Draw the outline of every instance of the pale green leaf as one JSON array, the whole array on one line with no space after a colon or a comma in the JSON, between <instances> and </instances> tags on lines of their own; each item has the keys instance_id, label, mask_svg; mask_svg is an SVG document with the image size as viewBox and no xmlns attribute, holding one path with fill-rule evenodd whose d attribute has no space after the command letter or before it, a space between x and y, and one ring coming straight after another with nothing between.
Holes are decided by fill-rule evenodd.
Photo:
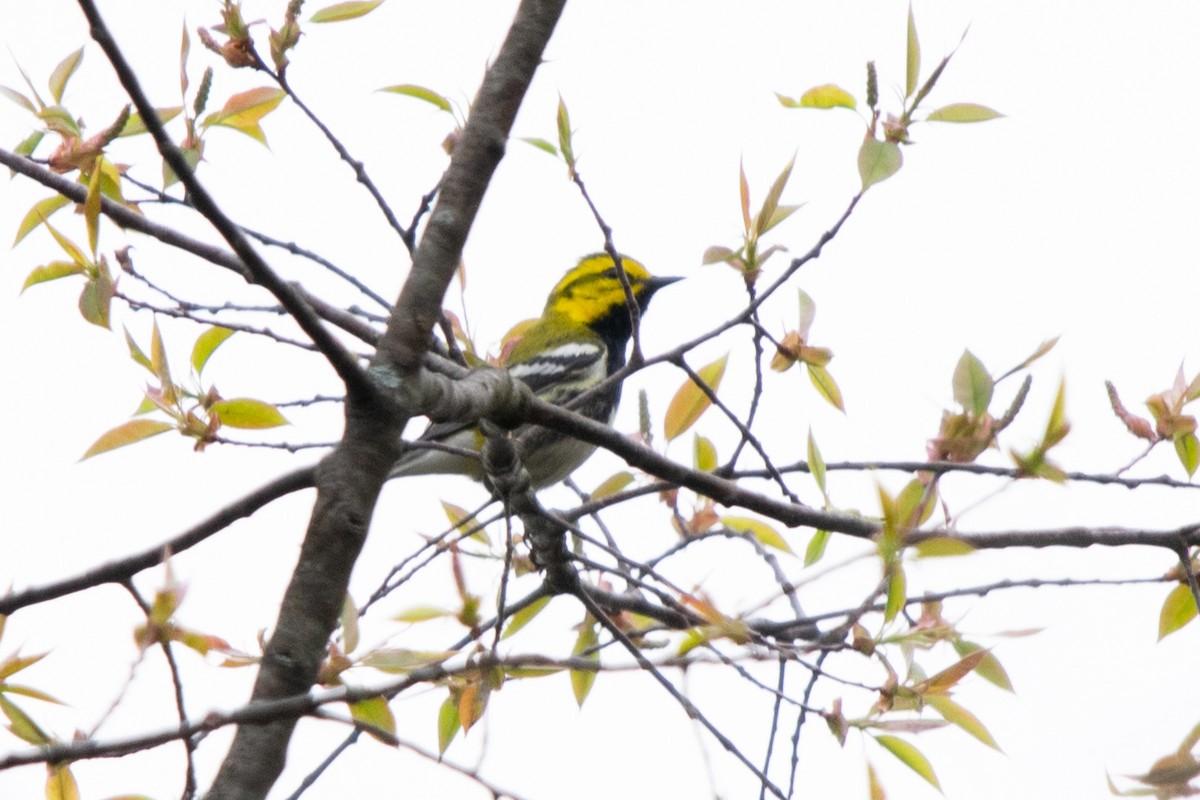
<instances>
[{"instance_id":1,"label":"pale green leaf","mask_svg":"<svg viewBox=\"0 0 1200 800\"><path fill-rule=\"evenodd\" d=\"M634 480L634 475L628 471L619 471L604 481L589 494L589 497L594 500L611 496L621 491Z\"/></svg>"},{"instance_id":2,"label":"pale green leaf","mask_svg":"<svg viewBox=\"0 0 1200 800\"><path fill-rule=\"evenodd\" d=\"M340 620L342 644L342 651L346 654L350 654L357 648L360 638L358 609L348 591L345 595Z\"/></svg>"},{"instance_id":3,"label":"pale green leaf","mask_svg":"<svg viewBox=\"0 0 1200 800\"><path fill-rule=\"evenodd\" d=\"M993 379L981 362L968 349L964 351L955 369L952 380L954 399L967 411L980 417L986 414L993 395L994 384Z\"/></svg>"},{"instance_id":4,"label":"pale green leaf","mask_svg":"<svg viewBox=\"0 0 1200 800\"><path fill-rule=\"evenodd\" d=\"M342 21L358 18L366 15L382 4L383 0L361 0L363 1L342 2L320 9L314 13L310 20L314 23L326 23Z\"/></svg>"},{"instance_id":5,"label":"pale green leaf","mask_svg":"<svg viewBox=\"0 0 1200 800\"><path fill-rule=\"evenodd\" d=\"M898 145L894 142L881 141L868 137L863 141L858 154L858 169L864 190L891 177L902 167L903 158Z\"/></svg>"},{"instance_id":6,"label":"pale green leaf","mask_svg":"<svg viewBox=\"0 0 1200 800\"><path fill-rule=\"evenodd\" d=\"M921 54L919 41L917 33L913 11L910 3L907 22L906 74L906 85L905 98L911 97L916 89L919 78Z\"/></svg>"},{"instance_id":7,"label":"pale green leaf","mask_svg":"<svg viewBox=\"0 0 1200 800\"><path fill-rule=\"evenodd\" d=\"M71 200L61 195L55 195L39 201L26 213L19 226L13 245L18 243L33 230L48 219L57 211L70 204Z\"/></svg>"},{"instance_id":8,"label":"pale green leaf","mask_svg":"<svg viewBox=\"0 0 1200 800\"><path fill-rule=\"evenodd\" d=\"M233 95L225 104L221 111L208 115L202 123L202 127L220 126L232 128L248 135L266 145L266 138L259 124L260 120L275 109L286 96L286 92L278 88L260 87Z\"/></svg>"},{"instance_id":9,"label":"pale green leaf","mask_svg":"<svg viewBox=\"0 0 1200 800\"><path fill-rule=\"evenodd\" d=\"M210 413L216 415L223 425L241 429L265 429L290 424L275 406L265 402L248 398L236 398L218 401L208 408Z\"/></svg>"},{"instance_id":10,"label":"pale green leaf","mask_svg":"<svg viewBox=\"0 0 1200 800\"><path fill-rule=\"evenodd\" d=\"M1014 691L1011 681L1001 663L992 652L988 651L975 667L976 674L1000 688L1010 692ZM959 655L966 655L983 649L980 645L966 640L956 640L952 643L954 648Z\"/></svg>"},{"instance_id":11,"label":"pale green leaf","mask_svg":"<svg viewBox=\"0 0 1200 800\"><path fill-rule=\"evenodd\" d=\"M0 711L9 719L11 732L24 741L37 746L44 746L51 742L50 738L25 712L0 693Z\"/></svg>"},{"instance_id":12,"label":"pale green leaf","mask_svg":"<svg viewBox=\"0 0 1200 800\"><path fill-rule=\"evenodd\" d=\"M1158 637L1160 641L1167 636L1177 631L1192 621L1197 615L1196 603L1188 585L1181 584L1174 587L1165 599L1160 611Z\"/></svg>"},{"instance_id":13,"label":"pale green leaf","mask_svg":"<svg viewBox=\"0 0 1200 800\"><path fill-rule=\"evenodd\" d=\"M232 335L235 331L214 325L201 333L194 343L191 355L191 365L197 375L201 374L207 362L218 347Z\"/></svg>"},{"instance_id":14,"label":"pale green leaf","mask_svg":"<svg viewBox=\"0 0 1200 800\"><path fill-rule=\"evenodd\" d=\"M391 619L401 622L414 623L454 616L454 612L443 608L434 606L423 605L408 608L393 616Z\"/></svg>"},{"instance_id":15,"label":"pale green leaf","mask_svg":"<svg viewBox=\"0 0 1200 800\"><path fill-rule=\"evenodd\" d=\"M120 133L118 138L122 138L142 134L148 131L140 113L134 112L130 116ZM154 109L161 123L165 124L179 115L183 110L182 106Z\"/></svg>"},{"instance_id":16,"label":"pale green leaf","mask_svg":"<svg viewBox=\"0 0 1200 800\"><path fill-rule=\"evenodd\" d=\"M60 103L67 83L78 67L83 57L83 49L82 47L64 58L55 68L52 72L49 79L49 88L55 103Z\"/></svg>"},{"instance_id":17,"label":"pale green leaf","mask_svg":"<svg viewBox=\"0 0 1200 800\"><path fill-rule=\"evenodd\" d=\"M715 446L711 440L696 433L694 437L693 457L695 469L702 472L712 472L718 467L717 452Z\"/></svg>"},{"instance_id":18,"label":"pale green leaf","mask_svg":"<svg viewBox=\"0 0 1200 800\"><path fill-rule=\"evenodd\" d=\"M47 221L43 217L42 222L63 251L78 265L85 268L89 267L91 264L80 249L73 242L68 239Z\"/></svg>"},{"instance_id":19,"label":"pale green leaf","mask_svg":"<svg viewBox=\"0 0 1200 800\"><path fill-rule=\"evenodd\" d=\"M83 208L90 252L95 256L98 247L99 225L102 195L101 190L101 181L103 174L102 166L103 159L97 159L89 179L87 192Z\"/></svg>"},{"instance_id":20,"label":"pale green leaf","mask_svg":"<svg viewBox=\"0 0 1200 800\"><path fill-rule=\"evenodd\" d=\"M794 101L796 107L822 109L841 108L856 109L856 100L849 92L834 84L825 84L808 89L802 94L798 102ZM785 105L789 105L783 98L777 95Z\"/></svg>"},{"instance_id":21,"label":"pale green leaf","mask_svg":"<svg viewBox=\"0 0 1200 800\"><path fill-rule=\"evenodd\" d=\"M988 121L993 119L1002 118L1004 115L992 109L982 105L970 103L956 103L947 105L935 110L928 115L927 119L931 121L939 121L959 123L968 123Z\"/></svg>"},{"instance_id":22,"label":"pale green leaf","mask_svg":"<svg viewBox=\"0 0 1200 800\"><path fill-rule=\"evenodd\" d=\"M805 567L810 566L820 560L824 555L828 542L831 537L830 531L824 530L817 530L813 535L806 548L804 562Z\"/></svg>"},{"instance_id":23,"label":"pale green leaf","mask_svg":"<svg viewBox=\"0 0 1200 800\"><path fill-rule=\"evenodd\" d=\"M823 495L827 495L826 476L826 466L810 427L808 432L807 445L807 461L809 469L818 487Z\"/></svg>"},{"instance_id":24,"label":"pale green leaf","mask_svg":"<svg viewBox=\"0 0 1200 800\"><path fill-rule=\"evenodd\" d=\"M23 94L6 86L0 85L0 94L34 114L37 114L37 109L33 102Z\"/></svg>"},{"instance_id":25,"label":"pale green leaf","mask_svg":"<svg viewBox=\"0 0 1200 800\"><path fill-rule=\"evenodd\" d=\"M873 738L883 747L895 756L903 763L940 791L941 787L931 764L921 752L911 743L897 737L889 735L880 735Z\"/></svg>"},{"instance_id":26,"label":"pale green leaf","mask_svg":"<svg viewBox=\"0 0 1200 800\"><path fill-rule=\"evenodd\" d=\"M45 800L80 800L80 792L76 780L67 763L60 763L47 767L48 774L45 786Z\"/></svg>"},{"instance_id":27,"label":"pale green leaf","mask_svg":"<svg viewBox=\"0 0 1200 800\"><path fill-rule=\"evenodd\" d=\"M350 713L356 723L375 738L385 743L395 745L396 722L385 697L378 696L349 704Z\"/></svg>"},{"instance_id":28,"label":"pale green leaf","mask_svg":"<svg viewBox=\"0 0 1200 800\"><path fill-rule=\"evenodd\" d=\"M927 695L924 699L926 704L932 707L948 721L962 729L989 747L1002 752L998 744L988 730L976 716L945 694Z\"/></svg>"},{"instance_id":29,"label":"pale green leaf","mask_svg":"<svg viewBox=\"0 0 1200 800\"><path fill-rule=\"evenodd\" d=\"M91 278L85 283L80 296L78 305L84 319L93 324L106 329L110 328L110 308L115 289L113 282L107 274L101 273Z\"/></svg>"},{"instance_id":30,"label":"pale green leaf","mask_svg":"<svg viewBox=\"0 0 1200 800\"><path fill-rule=\"evenodd\" d=\"M751 536L762 544L790 554L794 553L781 534L769 525L759 520L747 517L729 516L722 516L719 521L724 525L732 530Z\"/></svg>"},{"instance_id":31,"label":"pale green leaf","mask_svg":"<svg viewBox=\"0 0 1200 800\"><path fill-rule=\"evenodd\" d=\"M597 623L588 615L580 627L578 636L572 651L573 656L585 658L599 664L599 652L594 648L598 643ZM578 705L582 706L594 683L597 673L595 669L570 670L570 680L573 693Z\"/></svg>"},{"instance_id":32,"label":"pale green leaf","mask_svg":"<svg viewBox=\"0 0 1200 800\"><path fill-rule=\"evenodd\" d=\"M824 399L840 411L845 412L844 401L839 387L826 368L807 363L806 367L808 375L812 383Z\"/></svg>"},{"instance_id":33,"label":"pale green leaf","mask_svg":"<svg viewBox=\"0 0 1200 800\"><path fill-rule=\"evenodd\" d=\"M439 710L437 722L439 749L439 754L444 754L449 745L461 727L457 703L451 695L444 701Z\"/></svg>"},{"instance_id":34,"label":"pale green leaf","mask_svg":"<svg viewBox=\"0 0 1200 800\"><path fill-rule=\"evenodd\" d=\"M359 664L391 674L404 674L428 666L439 664L458 653L458 650L436 651L421 651L402 648L388 648L375 650L365 655Z\"/></svg>"},{"instance_id":35,"label":"pale green leaf","mask_svg":"<svg viewBox=\"0 0 1200 800\"><path fill-rule=\"evenodd\" d=\"M422 86L410 84L403 84L384 87L381 91L397 94L417 99L431 104L445 112L450 113L452 108L449 100L440 94Z\"/></svg>"},{"instance_id":36,"label":"pale green leaf","mask_svg":"<svg viewBox=\"0 0 1200 800\"><path fill-rule=\"evenodd\" d=\"M690 428L711 405L710 397L689 377L676 393L668 407L664 420L664 433L669 442L673 440ZM728 354L697 370L697 374L708 388L715 393L719 386L724 373L728 358Z\"/></svg>"},{"instance_id":37,"label":"pale green leaf","mask_svg":"<svg viewBox=\"0 0 1200 800\"><path fill-rule=\"evenodd\" d=\"M139 419L129 421L106 432L89 447L80 460L84 460L99 454L140 441L172 429L173 425L165 422L152 420Z\"/></svg>"},{"instance_id":38,"label":"pale green leaf","mask_svg":"<svg viewBox=\"0 0 1200 800\"><path fill-rule=\"evenodd\" d=\"M907 599L906 586L906 576L902 565L897 561L894 565L888 581L884 615L885 621L889 622L893 620L903 608Z\"/></svg>"},{"instance_id":39,"label":"pale green leaf","mask_svg":"<svg viewBox=\"0 0 1200 800\"><path fill-rule=\"evenodd\" d=\"M534 137L520 137L519 140L524 142L555 157L559 155L557 148L551 143L545 139Z\"/></svg>"},{"instance_id":40,"label":"pale green leaf","mask_svg":"<svg viewBox=\"0 0 1200 800\"><path fill-rule=\"evenodd\" d=\"M30 272L23 284L21 289L22 293L28 288L34 285L66 277L84 273L84 268L73 262L63 261L56 261L36 268Z\"/></svg>"},{"instance_id":41,"label":"pale green leaf","mask_svg":"<svg viewBox=\"0 0 1200 800\"><path fill-rule=\"evenodd\" d=\"M552 597L548 595L538 599L509 616L501 639L507 639L523 628L547 606Z\"/></svg>"},{"instance_id":42,"label":"pale green leaf","mask_svg":"<svg viewBox=\"0 0 1200 800\"><path fill-rule=\"evenodd\" d=\"M1194 475L1200 462L1200 444L1195 433L1189 433L1179 435L1174 438L1174 445L1177 454L1189 477Z\"/></svg>"},{"instance_id":43,"label":"pale green leaf","mask_svg":"<svg viewBox=\"0 0 1200 800\"><path fill-rule=\"evenodd\" d=\"M53 105L44 108L37 112L37 117L45 123L49 129L57 133L82 139L83 133L77 122L66 109L59 105Z\"/></svg>"},{"instance_id":44,"label":"pale green leaf","mask_svg":"<svg viewBox=\"0 0 1200 800\"><path fill-rule=\"evenodd\" d=\"M41 653L33 656L20 656L15 654L10 656L0 663L0 683L9 677L37 663L45 657L46 653Z\"/></svg>"}]
</instances>

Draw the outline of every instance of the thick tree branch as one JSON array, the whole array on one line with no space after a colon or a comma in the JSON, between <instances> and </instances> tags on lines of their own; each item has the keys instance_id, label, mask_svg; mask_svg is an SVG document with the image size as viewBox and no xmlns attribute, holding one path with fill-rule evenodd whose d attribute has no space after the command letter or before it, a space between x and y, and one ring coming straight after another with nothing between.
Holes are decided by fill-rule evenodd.
<instances>
[{"instance_id":1,"label":"thick tree branch","mask_svg":"<svg viewBox=\"0 0 1200 800\"><path fill-rule=\"evenodd\" d=\"M375 383L390 393L385 402L373 402L369 396L351 394L347 399L345 435L341 444L318 468L318 497L295 572L282 602L279 619L260 668L252 696L252 706L306 694L315 681L345 596L349 576L362 545L379 492L399 452L401 431L411 412L428 412L437 396L458 397L458 392L447 392L447 381L422 370L432 328L438 319L444 294L460 260L462 247L495 167L502 156L511 125L566 0L524 0L495 62L488 70L441 187L439 198L414 257L413 265L370 369ZM210 792L210 800L258 800L266 796L282 769L295 721L293 717L258 725L241 725ZM522 399L502 390L500 400L483 403L497 410ZM515 383L504 374L505 381L483 375L502 389Z\"/></svg>"}]
</instances>

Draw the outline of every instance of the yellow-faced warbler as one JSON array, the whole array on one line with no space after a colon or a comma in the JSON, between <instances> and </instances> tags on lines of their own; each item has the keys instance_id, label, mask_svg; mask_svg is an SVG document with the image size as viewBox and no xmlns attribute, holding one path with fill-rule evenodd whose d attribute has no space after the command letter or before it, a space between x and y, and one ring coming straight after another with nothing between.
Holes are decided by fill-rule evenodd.
<instances>
[{"instance_id":1,"label":"yellow-faced warbler","mask_svg":"<svg viewBox=\"0 0 1200 800\"><path fill-rule=\"evenodd\" d=\"M602 253L585 257L558 282L549 295L542 316L527 327L504 356L503 366L515 377L526 383L540 400L557 405L566 405L624 367L632 323L625 292L612 257ZM485 438L477 425L458 423L433 423L393 467L390 477L433 474L462 474L480 480L485 476L479 459L456 453L452 449L480 452ZM591 455L596 446L540 427L526 426L515 432L521 437L523 462L535 489L562 481ZM654 277L638 262L622 255L621 264L639 311L644 311L655 291L679 279ZM607 424L613 420L622 388L617 382L572 409L579 414ZM438 444L450 446L446 449L433 449Z\"/></svg>"}]
</instances>

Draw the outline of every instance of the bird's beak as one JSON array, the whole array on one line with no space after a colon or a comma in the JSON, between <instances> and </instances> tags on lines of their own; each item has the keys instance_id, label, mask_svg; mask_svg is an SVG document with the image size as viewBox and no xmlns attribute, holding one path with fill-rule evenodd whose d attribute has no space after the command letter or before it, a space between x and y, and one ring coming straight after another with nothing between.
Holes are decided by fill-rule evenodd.
<instances>
[{"instance_id":1,"label":"bird's beak","mask_svg":"<svg viewBox=\"0 0 1200 800\"><path fill-rule=\"evenodd\" d=\"M683 279L678 276L669 276L667 277L650 277L645 283L649 295L666 286Z\"/></svg>"}]
</instances>

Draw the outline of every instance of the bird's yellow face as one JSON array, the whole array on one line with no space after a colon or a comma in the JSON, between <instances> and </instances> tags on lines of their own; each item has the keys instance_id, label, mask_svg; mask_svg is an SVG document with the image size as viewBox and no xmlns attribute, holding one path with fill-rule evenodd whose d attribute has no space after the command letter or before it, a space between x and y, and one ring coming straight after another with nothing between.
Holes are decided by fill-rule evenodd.
<instances>
[{"instance_id":1,"label":"bird's yellow face","mask_svg":"<svg viewBox=\"0 0 1200 800\"><path fill-rule=\"evenodd\" d=\"M561 315L581 324L590 326L607 317L617 309L626 307L626 296L613 260L609 255L602 253L585 257L579 264L567 273L553 289L547 301L545 316ZM659 281L653 278L642 264L631 258L622 256L622 264L634 297L642 307L649 294L658 287Z\"/></svg>"}]
</instances>

